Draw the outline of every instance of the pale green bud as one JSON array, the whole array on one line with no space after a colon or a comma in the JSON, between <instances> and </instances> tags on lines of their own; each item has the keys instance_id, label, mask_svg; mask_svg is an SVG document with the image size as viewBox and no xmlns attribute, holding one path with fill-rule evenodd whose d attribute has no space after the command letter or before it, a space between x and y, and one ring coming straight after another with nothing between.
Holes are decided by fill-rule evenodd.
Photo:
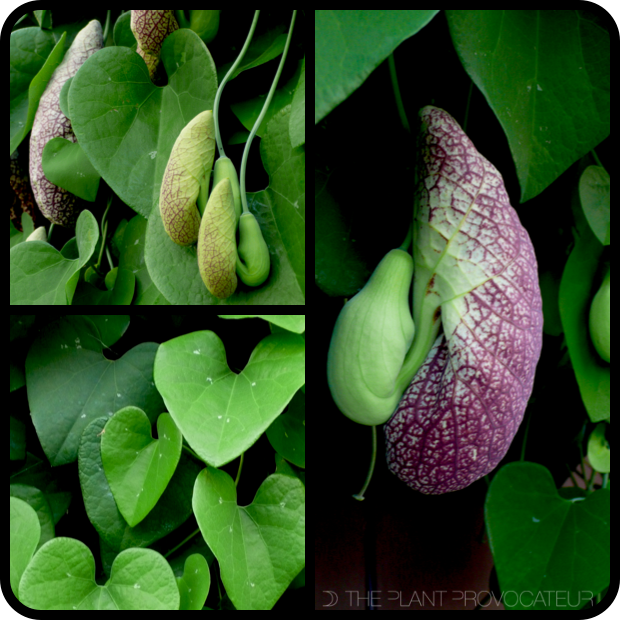
<instances>
[{"instance_id":1,"label":"pale green bud","mask_svg":"<svg viewBox=\"0 0 620 620\"><path fill-rule=\"evenodd\" d=\"M235 167L231 160L227 157L221 157L215 162L213 178L213 186L217 185L222 179L226 178L230 179L232 189L236 215L238 221L241 214L242 207L241 206L240 187L237 172Z\"/></svg>"},{"instance_id":2,"label":"pale green bud","mask_svg":"<svg viewBox=\"0 0 620 620\"><path fill-rule=\"evenodd\" d=\"M199 272L208 290L215 296L221 299L227 298L235 292L237 284L235 269L237 257L235 233L236 229L236 218L230 181L227 177L221 181L214 187L205 209L200 226L197 251Z\"/></svg>"},{"instance_id":3,"label":"pale green bud","mask_svg":"<svg viewBox=\"0 0 620 620\"><path fill-rule=\"evenodd\" d=\"M386 422L398 404L403 392L397 386L397 379L414 336L414 326L409 307L408 296L413 273L413 260L409 254L399 249L391 251L382 259L364 288L345 305L338 318L333 333L328 356L328 381L333 398L341 411L352 420L361 424L376 425Z\"/></svg>"},{"instance_id":4,"label":"pale green bud","mask_svg":"<svg viewBox=\"0 0 620 620\"><path fill-rule=\"evenodd\" d=\"M269 251L264 239L259 225L254 215L250 212L242 214L239 222L239 232L240 240L238 248L238 256L236 268L237 274L246 285L255 287L260 285L268 278L270 267L270 260Z\"/></svg>"},{"instance_id":5,"label":"pale green bud","mask_svg":"<svg viewBox=\"0 0 620 620\"><path fill-rule=\"evenodd\" d=\"M201 218L196 203L200 191L201 183L208 183L215 153L215 131L212 111L208 110L202 112L192 119L180 133L172 149L164 174L160 191L159 205L164 228L172 240L179 245L191 245L197 241Z\"/></svg>"}]
</instances>

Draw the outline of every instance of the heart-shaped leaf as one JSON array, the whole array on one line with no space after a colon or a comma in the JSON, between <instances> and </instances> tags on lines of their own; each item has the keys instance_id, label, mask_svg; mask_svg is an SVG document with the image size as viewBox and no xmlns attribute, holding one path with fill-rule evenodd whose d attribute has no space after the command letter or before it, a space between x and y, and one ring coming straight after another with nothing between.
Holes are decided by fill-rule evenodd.
<instances>
[{"instance_id":1,"label":"heart-shaped leaf","mask_svg":"<svg viewBox=\"0 0 620 620\"><path fill-rule=\"evenodd\" d=\"M177 578L177 583L181 597L180 610L202 610L209 592L211 580L209 566L203 555L199 554L193 554L186 559L183 576Z\"/></svg>"},{"instance_id":2,"label":"heart-shaped leaf","mask_svg":"<svg viewBox=\"0 0 620 620\"><path fill-rule=\"evenodd\" d=\"M159 416L157 427L159 439L152 439L150 420L140 408L130 406L118 411L106 424L101 443L101 452L105 473L119 510L129 525L133 527L142 521L154 507L165 490L176 469L182 449L182 435L169 414L165 413Z\"/></svg>"},{"instance_id":3,"label":"heart-shaped leaf","mask_svg":"<svg viewBox=\"0 0 620 620\"><path fill-rule=\"evenodd\" d=\"M95 561L89 548L78 540L67 538L56 538L45 544L35 555L25 571L20 584L20 600L25 605L36 610L178 610L180 598L174 575L167 561L158 552L148 549L128 549L117 556L113 564L110 578L105 586L98 586L95 580Z\"/></svg>"},{"instance_id":4,"label":"heart-shaped leaf","mask_svg":"<svg viewBox=\"0 0 620 620\"><path fill-rule=\"evenodd\" d=\"M305 487L298 478L277 473L269 476L260 487L252 504L245 507L238 507L235 484L231 477L223 471L208 467L200 473L196 481L193 500L194 512L203 536L219 562L222 580L230 598L238 610L270 610L305 565Z\"/></svg>"},{"instance_id":5,"label":"heart-shaped leaf","mask_svg":"<svg viewBox=\"0 0 620 620\"><path fill-rule=\"evenodd\" d=\"M255 443L261 435L284 409L296 392L305 382L305 340L300 336L288 333L274 334L263 339L254 350L246 367L239 376L228 368L224 344L214 332L202 331L185 335L162 344L156 357L154 374L157 387L164 399L168 410L190 445L203 460L214 467L219 467L233 460Z\"/></svg>"},{"instance_id":6,"label":"heart-shaped leaf","mask_svg":"<svg viewBox=\"0 0 620 620\"><path fill-rule=\"evenodd\" d=\"M147 219L158 196L162 177L175 140L185 125L199 113L212 107L217 87L217 77L212 57L198 36L188 29L175 31L165 39L161 55L169 80L167 85L160 88L152 83L146 66L140 55L125 47L107 47L91 57L81 68L72 83L69 94L69 105L72 125L79 142L95 168L120 197L125 202Z\"/></svg>"},{"instance_id":7,"label":"heart-shaped leaf","mask_svg":"<svg viewBox=\"0 0 620 620\"><path fill-rule=\"evenodd\" d=\"M119 551L133 547L146 547L174 531L192 514L191 497L196 477L202 468L195 459L189 457L182 453L179 464L170 483L154 509L135 528L131 528L121 514L112 493L103 468L100 446L104 428L108 417L95 420L83 431L79 452L79 471L82 494L86 511L91 522L104 542L114 550Z\"/></svg>"},{"instance_id":8,"label":"heart-shaped leaf","mask_svg":"<svg viewBox=\"0 0 620 620\"><path fill-rule=\"evenodd\" d=\"M100 338L92 322L84 317L72 317L49 324L31 347L26 360L26 373L31 414L41 444L53 467L76 461L81 434L88 424L102 415L110 415L130 403L141 408L150 416L162 410L162 402L152 380L153 362L158 345L154 343L143 343L133 348L117 361L110 361L103 356Z\"/></svg>"},{"instance_id":9,"label":"heart-shaped leaf","mask_svg":"<svg viewBox=\"0 0 620 620\"><path fill-rule=\"evenodd\" d=\"M504 466L495 476L488 491L485 507L485 518L498 577L506 606L511 609L564 609L569 608L584 595L588 598L604 589L610 582L610 494L608 489L601 489L584 497L565 499L559 495L550 472L538 463L516 462Z\"/></svg>"},{"instance_id":10,"label":"heart-shaped leaf","mask_svg":"<svg viewBox=\"0 0 620 620\"><path fill-rule=\"evenodd\" d=\"M24 571L30 561L39 542L41 533L40 522L34 509L26 502L16 497L10 497L10 582L13 593L18 597L19 583Z\"/></svg>"}]
</instances>

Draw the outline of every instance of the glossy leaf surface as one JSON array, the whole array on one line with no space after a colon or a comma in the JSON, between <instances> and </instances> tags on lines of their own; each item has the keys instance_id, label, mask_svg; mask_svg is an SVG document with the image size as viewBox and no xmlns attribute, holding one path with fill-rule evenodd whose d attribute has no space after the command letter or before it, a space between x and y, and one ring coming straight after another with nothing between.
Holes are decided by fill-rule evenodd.
<instances>
[{"instance_id":1,"label":"glossy leaf surface","mask_svg":"<svg viewBox=\"0 0 620 620\"><path fill-rule=\"evenodd\" d=\"M157 426L159 439L153 439L151 432L151 424L145 413L139 408L130 406L120 410L108 421L102 434L101 449L104 470L120 511L129 525L133 527L142 521L154 507L165 490L176 469L180 457L182 445L182 435L169 414L165 413L159 416Z\"/></svg>"},{"instance_id":2,"label":"glossy leaf surface","mask_svg":"<svg viewBox=\"0 0 620 620\"><path fill-rule=\"evenodd\" d=\"M245 507L238 507L234 481L227 473L209 467L201 472L196 482L193 502L195 514L203 536L219 562L222 579L228 594L238 610L270 610L291 582L305 566L305 487L298 478L280 474L272 474L261 485L252 504Z\"/></svg>"},{"instance_id":3,"label":"glossy leaf surface","mask_svg":"<svg viewBox=\"0 0 620 620\"><path fill-rule=\"evenodd\" d=\"M114 362L104 357L98 333L89 320L83 317L73 317L52 323L45 328L31 348L26 359L26 375L28 383L28 397L32 418L43 448L53 466L62 465L76 460L81 433L91 421L103 415L110 415L128 404L139 406L151 417L163 410L162 401L153 383L153 363L158 346L154 343L141 343Z\"/></svg>"},{"instance_id":4,"label":"glossy leaf surface","mask_svg":"<svg viewBox=\"0 0 620 620\"><path fill-rule=\"evenodd\" d=\"M485 98L497 117L507 137L521 188L522 202L536 196L569 167L605 139L610 134L610 34L593 12L569 10L559 11L537 10L494 10L446 10L445 15L450 31L451 40L464 68Z\"/></svg>"},{"instance_id":5,"label":"glossy leaf surface","mask_svg":"<svg viewBox=\"0 0 620 620\"><path fill-rule=\"evenodd\" d=\"M557 490L550 472L540 464L527 462L514 462L503 467L492 480L485 502L485 519L498 577L506 607L515 610L564 610L584 606L593 594L603 591L610 584L610 489L600 489L584 498L576 488ZM561 493L573 491L570 497L563 497Z\"/></svg>"},{"instance_id":6,"label":"glossy leaf surface","mask_svg":"<svg viewBox=\"0 0 620 620\"><path fill-rule=\"evenodd\" d=\"M108 418L98 418L86 428L82 435L79 452L79 475L86 512L92 524L104 543L114 549L120 551L132 547L146 547L177 529L192 513L191 498L194 482L201 468L194 458L190 458L183 453L171 481L157 504L144 520L134 527L130 527L119 511L104 471L100 447L103 431Z\"/></svg>"},{"instance_id":7,"label":"glossy leaf surface","mask_svg":"<svg viewBox=\"0 0 620 620\"><path fill-rule=\"evenodd\" d=\"M86 61L74 79L69 92L69 106L73 128L83 149L95 168L121 199L147 219L159 195L161 181L173 144L183 128L199 113L212 107L217 87L217 78L213 60L203 43L193 32L183 29L175 32L166 38L162 49L161 58L169 77L167 85L160 88L153 84L143 60L127 47L106 47Z\"/></svg>"},{"instance_id":8,"label":"glossy leaf surface","mask_svg":"<svg viewBox=\"0 0 620 620\"><path fill-rule=\"evenodd\" d=\"M34 509L26 502L16 497L10 497L10 584L14 595L18 597L19 584L23 573L31 559L39 543L41 532L40 522Z\"/></svg>"},{"instance_id":9,"label":"glossy leaf surface","mask_svg":"<svg viewBox=\"0 0 620 620\"><path fill-rule=\"evenodd\" d=\"M24 573L20 586L20 599L26 606L40 610L178 610L180 597L173 573L167 561L158 552L148 549L129 549L118 555L113 564L110 578L104 587L96 584L95 577L95 561L89 548L78 540L67 538L56 538L45 544L35 555Z\"/></svg>"},{"instance_id":10,"label":"glossy leaf surface","mask_svg":"<svg viewBox=\"0 0 620 620\"><path fill-rule=\"evenodd\" d=\"M211 581L209 566L203 555L199 554L193 554L187 558L184 568L184 572L182 576L177 578L177 585L179 589L181 599L180 606L180 610L202 610L209 592Z\"/></svg>"},{"instance_id":11,"label":"glossy leaf surface","mask_svg":"<svg viewBox=\"0 0 620 620\"><path fill-rule=\"evenodd\" d=\"M445 111L430 106L420 110L422 121L417 208L414 223L414 271L413 308L416 333L411 357L419 369L386 429L388 467L411 487L424 493L437 494L461 489L494 469L507 451L521 421L531 392L542 343L542 307L534 249L527 233L510 204L501 175L477 150L453 118Z\"/></svg>"},{"instance_id":12,"label":"glossy leaf surface","mask_svg":"<svg viewBox=\"0 0 620 620\"><path fill-rule=\"evenodd\" d=\"M218 336L209 330L185 335L162 344L155 361L155 382L173 418L189 444L204 461L215 467L228 463L250 447L280 414L300 387L305 383L305 341L301 336L285 333L268 336L258 344L242 373L237 374L228 367L224 345Z\"/></svg>"}]
</instances>

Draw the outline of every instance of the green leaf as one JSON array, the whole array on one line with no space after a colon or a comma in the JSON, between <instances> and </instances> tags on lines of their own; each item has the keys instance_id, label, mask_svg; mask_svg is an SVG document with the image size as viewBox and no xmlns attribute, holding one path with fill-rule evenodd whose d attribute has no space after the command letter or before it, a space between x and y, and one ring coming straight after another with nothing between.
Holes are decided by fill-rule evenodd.
<instances>
[{"instance_id":1,"label":"green leaf","mask_svg":"<svg viewBox=\"0 0 620 620\"><path fill-rule=\"evenodd\" d=\"M497 117L507 137L521 188L521 203L538 195L569 167L605 139L610 134L610 36L593 13L572 10L558 11L536 10L521 11L503 10L446 10L445 14L452 42L464 68L484 96Z\"/></svg>"},{"instance_id":2,"label":"green leaf","mask_svg":"<svg viewBox=\"0 0 620 620\"><path fill-rule=\"evenodd\" d=\"M172 33L164 42L161 57L168 75L168 84L160 89L151 82L147 68L140 56L126 47L106 47L86 61L73 80L69 94L69 103L72 125L79 142L95 168L121 199L147 219L158 196L161 182L173 144L185 125L203 110L212 109L217 86L216 72L212 57L198 36L190 30L183 29Z\"/></svg>"},{"instance_id":3,"label":"green leaf","mask_svg":"<svg viewBox=\"0 0 620 620\"><path fill-rule=\"evenodd\" d=\"M211 580L209 566L205 558L200 554L193 554L186 559L183 577L177 577L177 585L179 589L181 601L180 606L180 610L202 610L209 592Z\"/></svg>"},{"instance_id":4,"label":"green leaf","mask_svg":"<svg viewBox=\"0 0 620 620\"><path fill-rule=\"evenodd\" d=\"M178 610L180 599L173 572L166 560L157 552L147 549L129 549L118 555L113 564L110 578L105 586L98 586L95 580L95 561L89 548L78 540L67 538L56 538L43 546L35 555L24 573L20 586L20 601L32 609L45 610Z\"/></svg>"},{"instance_id":5,"label":"green leaf","mask_svg":"<svg viewBox=\"0 0 620 620\"><path fill-rule=\"evenodd\" d=\"M73 296L81 268L88 263L96 248L99 237L98 223L87 209L79 215L76 228L76 237L80 239L80 243L73 239L60 251L48 243L40 242L19 243L10 249L10 305L72 305ZM22 219L33 225L29 217L26 213Z\"/></svg>"},{"instance_id":6,"label":"green leaf","mask_svg":"<svg viewBox=\"0 0 620 620\"><path fill-rule=\"evenodd\" d=\"M509 609L566 609L567 601L575 602L585 592L597 594L610 584L610 492L605 488L590 494L585 498L564 499L559 495L550 472L541 465L524 461L505 465L495 476L488 491L485 507L485 516L490 543L505 604Z\"/></svg>"},{"instance_id":7,"label":"green leaf","mask_svg":"<svg viewBox=\"0 0 620 620\"><path fill-rule=\"evenodd\" d=\"M604 250L580 211L576 221L575 241L569 257L565 264L560 284L558 301L564 336L571 362L579 388L582 401L592 422L599 422L610 417L611 384L610 365L601 359L592 345L588 328L589 313L592 296L598 287L597 277Z\"/></svg>"},{"instance_id":8,"label":"green leaf","mask_svg":"<svg viewBox=\"0 0 620 620\"><path fill-rule=\"evenodd\" d=\"M374 68L378 66L405 40L410 38L427 25L439 11L435 10L414 10L404 11L382 10L316 10L315 15L316 48L315 89L315 125L359 87L368 77Z\"/></svg>"},{"instance_id":9,"label":"green leaf","mask_svg":"<svg viewBox=\"0 0 620 620\"><path fill-rule=\"evenodd\" d=\"M13 593L18 596L20 580L38 545L41 532L40 523L35 510L26 502L16 497L10 497L10 582Z\"/></svg>"},{"instance_id":10,"label":"green leaf","mask_svg":"<svg viewBox=\"0 0 620 620\"><path fill-rule=\"evenodd\" d=\"M103 467L100 445L104 427L108 420L108 417L97 419L86 428L82 435L79 452L79 475L85 508L90 521L106 544L118 551L132 547L146 547L174 531L192 514L191 495L196 478L201 468L194 460L182 454L179 464L170 483L157 504L147 517L134 528L130 527L120 513L109 486Z\"/></svg>"},{"instance_id":11,"label":"green leaf","mask_svg":"<svg viewBox=\"0 0 620 620\"><path fill-rule=\"evenodd\" d=\"M214 467L219 467L233 460L255 443L260 436L283 410L297 391L305 382L305 340L300 336L288 333L274 334L263 339L254 350L246 367L239 376L227 366L225 347L219 337L212 331L202 331L185 335L162 344L155 359L155 382L174 420L190 445L203 460Z\"/></svg>"},{"instance_id":12,"label":"green leaf","mask_svg":"<svg viewBox=\"0 0 620 620\"><path fill-rule=\"evenodd\" d=\"M267 435L270 442L278 454L299 467L305 468L305 396L300 390L290 403L288 411L277 417L267 431Z\"/></svg>"},{"instance_id":13,"label":"green leaf","mask_svg":"<svg viewBox=\"0 0 620 620\"><path fill-rule=\"evenodd\" d=\"M45 176L52 183L92 203L96 200L100 177L84 153L79 143L75 143L60 137L48 141L43 150L43 158L42 163Z\"/></svg>"},{"instance_id":14,"label":"green leaf","mask_svg":"<svg viewBox=\"0 0 620 620\"><path fill-rule=\"evenodd\" d=\"M161 399L152 382L153 361L158 347L156 343L141 343L115 362L104 358L97 330L89 320L83 317L73 317L50 323L33 344L26 360L26 373L28 388L28 398L33 422L45 453L54 467L75 461L81 433L91 421L103 415L111 415L128 404L139 406L153 418L162 408Z\"/></svg>"},{"instance_id":15,"label":"green leaf","mask_svg":"<svg viewBox=\"0 0 620 620\"><path fill-rule=\"evenodd\" d=\"M193 504L196 517L203 536L219 562L222 580L230 598L238 610L270 610L305 565L305 488L299 479L281 474L274 474L268 477L260 487L252 504L246 507L238 507L235 485L231 477L223 471L209 467L200 473L195 485Z\"/></svg>"},{"instance_id":16,"label":"green leaf","mask_svg":"<svg viewBox=\"0 0 620 620\"><path fill-rule=\"evenodd\" d=\"M157 427L159 439L152 439L150 421L144 412L137 407L129 406L117 412L106 424L101 443L101 451L104 470L119 510L129 525L133 527L142 521L154 507L165 490L176 469L182 449L182 435L169 414L165 413L159 416Z\"/></svg>"},{"instance_id":17,"label":"green leaf","mask_svg":"<svg viewBox=\"0 0 620 620\"><path fill-rule=\"evenodd\" d=\"M221 315L220 313L219 318L232 319L255 318L260 318L289 331L301 334L305 332L305 315Z\"/></svg>"}]
</instances>

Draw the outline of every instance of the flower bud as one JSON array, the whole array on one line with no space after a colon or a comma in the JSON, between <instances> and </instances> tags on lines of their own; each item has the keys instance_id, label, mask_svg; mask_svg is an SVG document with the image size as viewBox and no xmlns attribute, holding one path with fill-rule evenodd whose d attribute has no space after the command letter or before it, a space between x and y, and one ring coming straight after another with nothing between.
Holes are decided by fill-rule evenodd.
<instances>
[{"instance_id":1,"label":"flower bud","mask_svg":"<svg viewBox=\"0 0 620 620\"><path fill-rule=\"evenodd\" d=\"M200 191L201 183L208 183L215 152L215 131L212 111L208 110L199 114L188 123L178 136L172 149L164 174L160 191L159 205L164 228L172 240L179 245L191 245L197 241L201 218L196 205L196 201Z\"/></svg>"},{"instance_id":2,"label":"flower bud","mask_svg":"<svg viewBox=\"0 0 620 620\"><path fill-rule=\"evenodd\" d=\"M145 60L151 80L155 75L159 61L161 48L166 37L173 32L178 29L178 24L173 14L173 10L132 10L130 26L138 44L136 52Z\"/></svg>"},{"instance_id":3,"label":"flower bud","mask_svg":"<svg viewBox=\"0 0 620 620\"><path fill-rule=\"evenodd\" d=\"M254 215L250 212L242 214L239 222L239 230L240 240L238 248L238 256L236 268L237 273L243 282L249 286L259 286L268 278L270 267L270 260L269 251L265 242L259 225Z\"/></svg>"},{"instance_id":4,"label":"flower bud","mask_svg":"<svg viewBox=\"0 0 620 620\"><path fill-rule=\"evenodd\" d=\"M328 381L333 398L342 413L357 423L369 425L382 424L391 416L402 395L402 390L397 389L396 381L414 336L414 326L409 307L408 297L413 271L413 260L409 254L399 249L394 249L383 258L362 290L345 305L336 322L329 350L327 367Z\"/></svg>"},{"instance_id":5,"label":"flower bud","mask_svg":"<svg viewBox=\"0 0 620 620\"><path fill-rule=\"evenodd\" d=\"M215 186L208 201L200 226L197 252L199 271L204 283L211 294L221 299L227 298L235 292L237 284L235 269L237 257L235 233L236 225L236 218L230 181L227 177Z\"/></svg>"}]
</instances>

